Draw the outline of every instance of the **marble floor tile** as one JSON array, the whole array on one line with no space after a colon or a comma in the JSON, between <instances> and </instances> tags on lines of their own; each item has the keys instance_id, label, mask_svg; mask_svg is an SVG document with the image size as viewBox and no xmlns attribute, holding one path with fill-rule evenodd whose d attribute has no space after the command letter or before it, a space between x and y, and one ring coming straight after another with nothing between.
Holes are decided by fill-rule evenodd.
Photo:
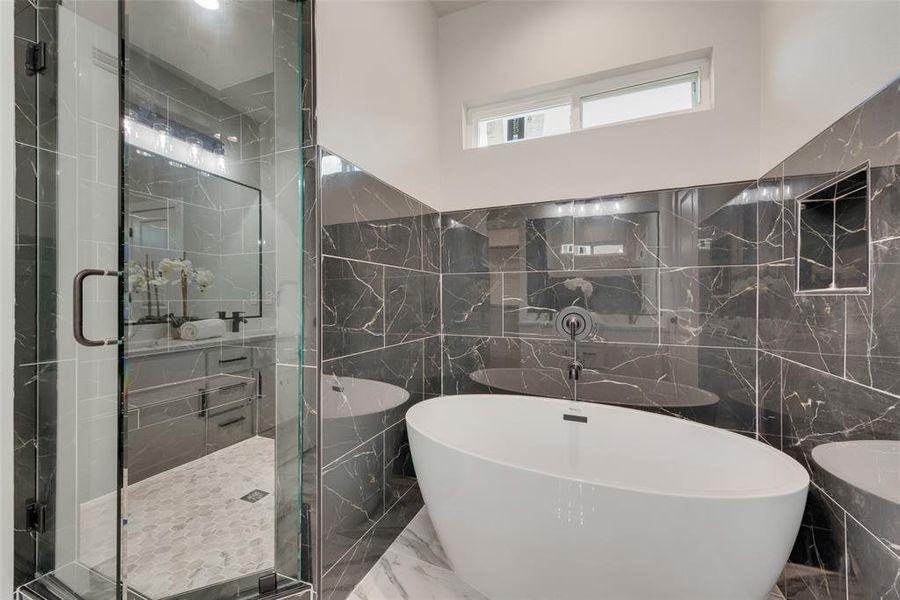
<instances>
[{"instance_id":1,"label":"marble floor tile","mask_svg":"<svg viewBox=\"0 0 900 600\"><path fill-rule=\"evenodd\" d=\"M126 568L127 586L152 600L224 581L274 567L274 439L254 437L141 481L127 488ZM114 555L115 534L104 533L103 529L115 526L115 495L107 495L81 504L81 523L98 523L102 526L80 530L80 562L103 572L106 556ZM254 502L242 499L256 489L267 493Z\"/></svg>"},{"instance_id":2,"label":"marble floor tile","mask_svg":"<svg viewBox=\"0 0 900 600\"><path fill-rule=\"evenodd\" d=\"M469 586L453 573L427 514L427 508L423 508L398 537L374 566L355 588L346 600L487 600L484 596ZM781 600L785 598L776 586L765 600Z\"/></svg>"}]
</instances>

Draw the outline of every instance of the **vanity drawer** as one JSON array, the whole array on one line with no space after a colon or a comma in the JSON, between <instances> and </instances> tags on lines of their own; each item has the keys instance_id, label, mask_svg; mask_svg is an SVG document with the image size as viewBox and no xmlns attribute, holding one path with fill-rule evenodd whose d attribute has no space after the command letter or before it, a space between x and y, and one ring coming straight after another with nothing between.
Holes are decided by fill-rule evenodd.
<instances>
[{"instance_id":1,"label":"vanity drawer","mask_svg":"<svg viewBox=\"0 0 900 600\"><path fill-rule=\"evenodd\" d=\"M206 448L207 454L252 437L252 401L249 399L210 411L207 419Z\"/></svg>"},{"instance_id":2,"label":"vanity drawer","mask_svg":"<svg viewBox=\"0 0 900 600\"><path fill-rule=\"evenodd\" d=\"M249 370L253 368L253 348L235 347L223 347L215 350L208 351L207 356L207 369L210 374L217 373L235 373Z\"/></svg>"},{"instance_id":3,"label":"vanity drawer","mask_svg":"<svg viewBox=\"0 0 900 600\"><path fill-rule=\"evenodd\" d=\"M226 410L231 408L231 404L240 401L251 400L255 395L255 380L245 379L244 380L206 392L206 408L213 414L217 413L221 410Z\"/></svg>"}]
</instances>

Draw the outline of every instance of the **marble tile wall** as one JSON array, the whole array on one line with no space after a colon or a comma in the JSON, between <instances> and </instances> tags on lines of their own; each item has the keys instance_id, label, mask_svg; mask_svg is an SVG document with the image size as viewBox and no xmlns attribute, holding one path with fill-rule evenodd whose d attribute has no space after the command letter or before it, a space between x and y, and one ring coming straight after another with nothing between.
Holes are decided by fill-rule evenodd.
<instances>
[{"instance_id":1,"label":"marble tile wall","mask_svg":"<svg viewBox=\"0 0 900 600\"><path fill-rule=\"evenodd\" d=\"M345 598L422 505L412 466L404 418L407 409L418 401L440 394L441 319L439 217L435 211L326 150L319 149L319 196L321 208L321 392L319 449L321 469L321 597L328 599Z\"/></svg>"},{"instance_id":2,"label":"marble tile wall","mask_svg":"<svg viewBox=\"0 0 900 600\"><path fill-rule=\"evenodd\" d=\"M56 239L55 205L57 198L56 171L71 164L72 157L60 153L57 146L55 93L58 56L56 43L56 9L54 3L16 0L14 10L15 148L16 166L14 218L16 222L15 257L15 298L14 443L14 576L16 585L31 579L37 570L54 563L54 465L56 420L56 381L59 365L54 333L56 318L56 270L51 255L55 253ZM41 75L29 74L25 67L25 55L28 45L35 42L48 43L47 70ZM26 513L28 505L37 501L46 503L50 517L46 534L28 531Z\"/></svg>"},{"instance_id":3,"label":"marble tile wall","mask_svg":"<svg viewBox=\"0 0 900 600\"><path fill-rule=\"evenodd\" d=\"M900 222L900 78L835 123L760 179L759 246L759 321L758 325L760 437L798 460L810 470L812 486L801 532L782 586L788 598L900 598L900 390L897 386L900 358L897 344L900 328L895 306L900 283L896 237ZM869 199L869 226L872 248L869 293L860 295L795 296L797 243L796 228L797 198L810 189L867 161L870 168Z\"/></svg>"},{"instance_id":4,"label":"marble tile wall","mask_svg":"<svg viewBox=\"0 0 900 600\"><path fill-rule=\"evenodd\" d=\"M616 393L615 401L631 406L686 417L755 436L756 426L755 328L756 324L756 211L755 184L739 183L560 202L443 213L442 223L443 393L520 393L599 400ZM558 335L553 322L560 308L579 305L590 312L597 326L588 339L574 344ZM576 357L585 365L586 373L577 384L566 379L565 368ZM631 384L616 387L610 379Z\"/></svg>"}]
</instances>

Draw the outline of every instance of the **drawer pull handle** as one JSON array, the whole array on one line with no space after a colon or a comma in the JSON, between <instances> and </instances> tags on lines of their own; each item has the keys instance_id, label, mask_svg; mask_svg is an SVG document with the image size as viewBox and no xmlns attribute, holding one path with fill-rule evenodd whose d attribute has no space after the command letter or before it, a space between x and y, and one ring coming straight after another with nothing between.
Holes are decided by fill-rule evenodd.
<instances>
[{"instance_id":1,"label":"drawer pull handle","mask_svg":"<svg viewBox=\"0 0 900 600\"><path fill-rule=\"evenodd\" d=\"M230 359L219 360L219 364L225 364L243 361L248 359L248 356L241 356L243 357L239 357Z\"/></svg>"},{"instance_id":2,"label":"drawer pull handle","mask_svg":"<svg viewBox=\"0 0 900 600\"><path fill-rule=\"evenodd\" d=\"M242 416L237 418L223 423L219 423L218 426L220 428L228 427L228 426L236 424L247 419L246 418L245 416Z\"/></svg>"}]
</instances>

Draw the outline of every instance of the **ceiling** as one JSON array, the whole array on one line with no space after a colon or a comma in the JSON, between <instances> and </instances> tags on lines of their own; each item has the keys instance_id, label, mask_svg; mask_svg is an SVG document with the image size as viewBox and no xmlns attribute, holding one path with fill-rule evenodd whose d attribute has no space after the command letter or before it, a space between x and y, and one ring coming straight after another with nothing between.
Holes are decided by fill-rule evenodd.
<instances>
[{"instance_id":1,"label":"ceiling","mask_svg":"<svg viewBox=\"0 0 900 600\"><path fill-rule=\"evenodd\" d=\"M208 10L189 0L126 0L125 11L128 21L128 41L158 59L171 65L217 90L222 90L273 72L272 24L273 20L272 3L255 0L220 0L220 9Z\"/></svg>"},{"instance_id":2,"label":"ceiling","mask_svg":"<svg viewBox=\"0 0 900 600\"><path fill-rule=\"evenodd\" d=\"M488 0L431 0L439 17L440 17L481 4Z\"/></svg>"}]
</instances>

